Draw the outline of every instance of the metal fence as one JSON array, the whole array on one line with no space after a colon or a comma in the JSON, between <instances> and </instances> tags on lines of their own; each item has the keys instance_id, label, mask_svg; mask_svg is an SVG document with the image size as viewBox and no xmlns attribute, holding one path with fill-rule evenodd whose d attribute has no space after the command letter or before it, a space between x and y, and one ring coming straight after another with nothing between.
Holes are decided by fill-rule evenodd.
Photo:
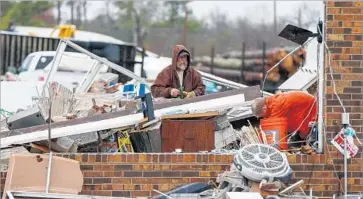
<instances>
[{"instance_id":1,"label":"metal fence","mask_svg":"<svg viewBox=\"0 0 363 199\"><path fill-rule=\"evenodd\" d=\"M56 51L57 47L59 43L60 39L56 38L30 36L18 35L14 33L2 32L0 34L0 74L3 75L6 71L8 66L12 66L16 68L20 67L23 60L31 53L39 51ZM101 57L103 57L116 64L126 68L131 71L134 71L134 64L138 63L143 65L143 61L139 62L135 62L136 51L136 47L132 45L127 44L123 45L110 43L101 41L81 41L70 39L73 42L91 52ZM125 82L130 80L130 78L116 71L110 71L119 74L119 82ZM67 48L66 51L74 51L70 48Z\"/></svg>"}]
</instances>

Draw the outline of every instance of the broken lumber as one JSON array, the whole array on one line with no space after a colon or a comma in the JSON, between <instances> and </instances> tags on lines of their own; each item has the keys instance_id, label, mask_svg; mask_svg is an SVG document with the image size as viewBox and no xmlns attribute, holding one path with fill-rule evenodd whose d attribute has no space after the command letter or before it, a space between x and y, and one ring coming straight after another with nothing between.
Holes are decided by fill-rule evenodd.
<instances>
[{"instance_id":1,"label":"broken lumber","mask_svg":"<svg viewBox=\"0 0 363 199\"><path fill-rule=\"evenodd\" d=\"M185 110L189 110L189 112L197 112L215 110L222 110L238 106L242 106L246 103L245 100L252 100L260 96L259 86L250 87L203 96L195 98L169 102L164 104L155 105L155 117L161 117L166 113L176 109ZM109 129L113 129L136 124L143 118L143 114L141 113L132 114L133 110L126 110L124 111L83 118L53 124L52 133L52 138L56 138ZM42 125L23 129L19 129L16 131L26 133L25 135L20 133L12 136L1 138L1 147L4 148L16 144L29 143L48 139L48 125ZM6 135L7 132L2 132Z\"/></svg>"}]
</instances>

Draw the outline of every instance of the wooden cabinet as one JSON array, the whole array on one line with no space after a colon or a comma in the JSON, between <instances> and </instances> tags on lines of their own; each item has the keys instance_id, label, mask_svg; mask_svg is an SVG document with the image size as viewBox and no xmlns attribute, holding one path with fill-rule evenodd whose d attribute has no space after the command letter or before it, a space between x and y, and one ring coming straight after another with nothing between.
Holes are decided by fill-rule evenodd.
<instances>
[{"instance_id":1,"label":"wooden cabinet","mask_svg":"<svg viewBox=\"0 0 363 199\"><path fill-rule=\"evenodd\" d=\"M182 149L182 152L189 152L210 151L215 148L214 131L215 128L213 119L206 120L202 119L198 120L178 120L166 119L162 121L161 131L162 145L162 152L172 152L176 149Z\"/></svg>"}]
</instances>

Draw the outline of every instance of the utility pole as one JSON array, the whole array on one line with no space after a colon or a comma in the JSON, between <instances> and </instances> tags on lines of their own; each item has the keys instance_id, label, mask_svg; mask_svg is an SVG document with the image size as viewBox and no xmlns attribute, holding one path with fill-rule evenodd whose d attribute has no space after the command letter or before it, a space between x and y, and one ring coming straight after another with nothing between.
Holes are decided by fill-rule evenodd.
<instances>
[{"instance_id":1,"label":"utility pole","mask_svg":"<svg viewBox=\"0 0 363 199\"><path fill-rule=\"evenodd\" d=\"M72 0L70 1L71 15L71 23L73 26L74 22L74 2L75 4L74 0Z\"/></svg>"},{"instance_id":2,"label":"utility pole","mask_svg":"<svg viewBox=\"0 0 363 199\"><path fill-rule=\"evenodd\" d=\"M61 23L61 13L62 1L58 0L57 3L57 13L58 11L57 16L57 25L60 25Z\"/></svg>"},{"instance_id":3,"label":"utility pole","mask_svg":"<svg viewBox=\"0 0 363 199\"><path fill-rule=\"evenodd\" d=\"M276 5L276 0L274 0L273 3L273 10L274 8L273 13L274 17L273 15L274 19L273 17L274 22L273 20L274 26L274 34L277 34L277 20Z\"/></svg>"},{"instance_id":4,"label":"utility pole","mask_svg":"<svg viewBox=\"0 0 363 199\"><path fill-rule=\"evenodd\" d=\"M302 25L302 18L301 7L299 7L298 10L298 27L301 27Z\"/></svg>"},{"instance_id":5,"label":"utility pole","mask_svg":"<svg viewBox=\"0 0 363 199\"><path fill-rule=\"evenodd\" d=\"M187 3L189 2L185 2L184 5L184 10L185 14L184 18L183 31L183 35L182 42L185 47L187 43L187 41L186 43L187 37L187 26L188 14Z\"/></svg>"}]
</instances>

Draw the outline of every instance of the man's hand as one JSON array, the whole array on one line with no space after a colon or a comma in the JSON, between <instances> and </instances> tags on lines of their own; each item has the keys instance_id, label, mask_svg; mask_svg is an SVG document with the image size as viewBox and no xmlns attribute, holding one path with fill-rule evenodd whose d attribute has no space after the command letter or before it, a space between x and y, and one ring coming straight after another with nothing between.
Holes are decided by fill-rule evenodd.
<instances>
[{"instance_id":1,"label":"man's hand","mask_svg":"<svg viewBox=\"0 0 363 199\"><path fill-rule=\"evenodd\" d=\"M172 88L170 92L170 95L173 97L178 97L176 96L180 95L180 93L178 89Z\"/></svg>"},{"instance_id":2,"label":"man's hand","mask_svg":"<svg viewBox=\"0 0 363 199\"><path fill-rule=\"evenodd\" d=\"M196 96L196 95L194 91L189 92L185 92L184 90L183 95L184 95L186 99L191 98L197 97Z\"/></svg>"}]
</instances>

